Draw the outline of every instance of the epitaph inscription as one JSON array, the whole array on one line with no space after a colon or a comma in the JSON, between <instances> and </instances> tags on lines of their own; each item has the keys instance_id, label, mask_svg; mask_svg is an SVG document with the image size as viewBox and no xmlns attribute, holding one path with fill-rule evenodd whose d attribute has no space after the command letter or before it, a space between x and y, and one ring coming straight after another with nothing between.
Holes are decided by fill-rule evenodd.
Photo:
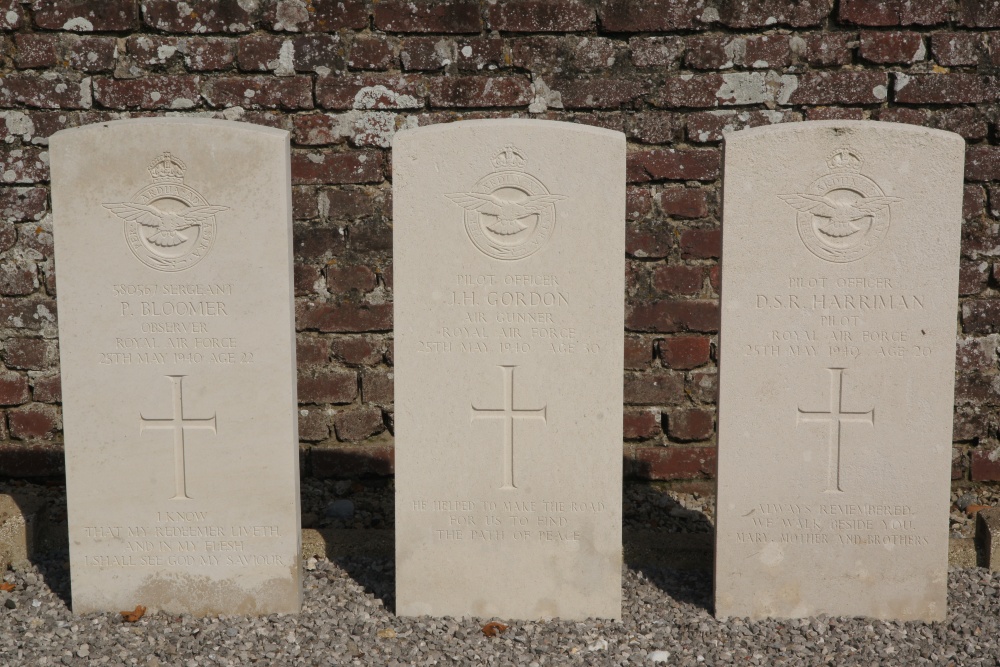
<instances>
[{"instance_id":1,"label":"epitaph inscription","mask_svg":"<svg viewBox=\"0 0 1000 667\"><path fill-rule=\"evenodd\" d=\"M621 616L621 491L625 140L622 134L579 125L528 120L458 122L396 133L393 146L396 541L396 603L400 615L496 616L527 619Z\"/></svg>"},{"instance_id":2,"label":"epitaph inscription","mask_svg":"<svg viewBox=\"0 0 1000 667\"><path fill-rule=\"evenodd\" d=\"M151 610L194 615L296 613L301 603L298 454L292 285L290 171L287 132L226 121L171 118L107 122L57 133L50 138L55 263L59 285L59 324L73 612L112 612L142 604Z\"/></svg>"},{"instance_id":3,"label":"epitaph inscription","mask_svg":"<svg viewBox=\"0 0 1000 667\"><path fill-rule=\"evenodd\" d=\"M937 621L945 616L947 585L947 535L964 141L955 134L889 123L826 121L788 124L730 134L726 136L721 303L715 602L719 617L794 618L820 614Z\"/></svg>"}]
</instances>

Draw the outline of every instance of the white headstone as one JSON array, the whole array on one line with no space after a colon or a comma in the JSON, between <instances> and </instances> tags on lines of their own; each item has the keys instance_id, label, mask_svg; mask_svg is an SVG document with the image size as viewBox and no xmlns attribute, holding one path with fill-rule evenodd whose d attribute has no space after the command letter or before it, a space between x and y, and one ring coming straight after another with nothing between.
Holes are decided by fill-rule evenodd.
<instances>
[{"instance_id":1,"label":"white headstone","mask_svg":"<svg viewBox=\"0 0 1000 667\"><path fill-rule=\"evenodd\" d=\"M964 140L954 133L889 123L825 121L775 126L730 134L725 141L716 580L716 613L721 617L801 617L820 614L931 621L945 618L955 346L964 154Z\"/></svg>"},{"instance_id":2,"label":"white headstone","mask_svg":"<svg viewBox=\"0 0 1000 667\"><path fill-rule=\"evenodd\" d=\"M404 615L495 616L520 619L620 617L625 169L625 138L621 133L574 124L527 120L492 120L454 123L398 133L393 145L395 330L396 541L397 612Z\"/></svg>"},{"instance_id":3,"label":"white headstone","mask_svg":"<svg viewBox=\"0 0 1000 667\"><path fill-rule=\"evenodd\" d=\"M300 541L291 242L290 166L287 132L232 122L197 119L143 119L98 124L57 133L50 140L55 248L57 274L73 608L76 613L130 609L140 604L152 610L197 614L260 614L298 611L300 603Z\"/></svg>"}]
</instances>

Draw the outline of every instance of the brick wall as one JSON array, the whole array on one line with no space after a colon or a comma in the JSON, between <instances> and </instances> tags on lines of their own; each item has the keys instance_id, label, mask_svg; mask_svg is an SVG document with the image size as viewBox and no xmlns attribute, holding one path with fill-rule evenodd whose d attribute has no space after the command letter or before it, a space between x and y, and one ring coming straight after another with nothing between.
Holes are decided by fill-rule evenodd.
<instances>
[{"instance_id":1,"label":"brick wall","mask_svg":"<svg viewBox=\"0 0 1000 667\"><path fill-rule=\"evenodd\" d=\"M397 129L461 119L519 116L587 123L624 131L629 138L624 451L629 475L662 480L710 480L715 460L716 335L718 330L720 141L726 131L780 122L837 118L882 120L926 125L958 132L969 142L966 175L953 479L958 483L1000 480L1000 463L991 455L998 446L1000 288L1000 127L1000 3L992 0L463 0L433 5L420 0L34 0L0 0L0 211L0 360L0 476L57 475L62 464L59 373L46 138L59 129L108 119L169 114L197 114L280 127L292 132L300 415L304 472L320 476L391 474L393 402L390 138Z\"/></svg>"}]
</instances>

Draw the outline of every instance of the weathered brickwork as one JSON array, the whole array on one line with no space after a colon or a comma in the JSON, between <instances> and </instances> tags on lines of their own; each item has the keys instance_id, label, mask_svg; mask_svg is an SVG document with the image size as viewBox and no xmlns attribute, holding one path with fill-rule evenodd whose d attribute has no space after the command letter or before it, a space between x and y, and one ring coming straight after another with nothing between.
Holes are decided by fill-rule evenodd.
<instances>
[{"instance_id":1,"label":"weathered brickwork","mask_svg":"<svg viewBox=\"0 0 1000 667\"><path fill-rule=\"evenodd\" d=\"M292 133L301 448L305 474L324 476L391 475L393 455L392 267L390 141L395 130L472 118L527 117L593 124L623 131L629 138L628 173L624 455L629 476L688 484L714 477L719 306L721 140L726 132L775 123L842 118L912 123L956 131L968 140L965 195L953 477L959 486L1000 480L1000 90L1000 5L992 0L536 0L428 2L424 0L0 0L0 476L59 475L62 467L57 304L48 195L47 137L60 129L111 119L170 114L201 115L280 127Z\"/></svg>"}]
</instances>

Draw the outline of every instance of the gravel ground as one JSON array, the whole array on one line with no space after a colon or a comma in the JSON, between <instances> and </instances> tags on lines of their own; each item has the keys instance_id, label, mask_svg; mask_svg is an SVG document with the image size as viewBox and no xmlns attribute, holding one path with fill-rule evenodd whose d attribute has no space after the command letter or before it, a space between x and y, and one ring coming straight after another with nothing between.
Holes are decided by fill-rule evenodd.
<instances>
[{"instance_id":1,"label":"gravel ground","mask_svg":"<svg viewBox=\"0 0 1000 667\"><path fill-rule=\"evenodd\" d=\"M231 665L321 666L342 665L710 665L963 666L1000 664L1000 575L980 569L953 569L949 578L949 621L935 624L886 622L824 617L788 622L716 621L710 614L711 581L709 573L625 569L622 622L515 622L498 638L486 638L480 628L488 619L400 619L391 614L393 571L391 560L362 558L307 562L305 604L300 616L195 618L151 613L129 624L117 614L97 614L75 617L67 609L68 573L62 556L4 576L16 589L0 593L0 666L88 665L172 667Z\"/></svg>"}]
</instances>

